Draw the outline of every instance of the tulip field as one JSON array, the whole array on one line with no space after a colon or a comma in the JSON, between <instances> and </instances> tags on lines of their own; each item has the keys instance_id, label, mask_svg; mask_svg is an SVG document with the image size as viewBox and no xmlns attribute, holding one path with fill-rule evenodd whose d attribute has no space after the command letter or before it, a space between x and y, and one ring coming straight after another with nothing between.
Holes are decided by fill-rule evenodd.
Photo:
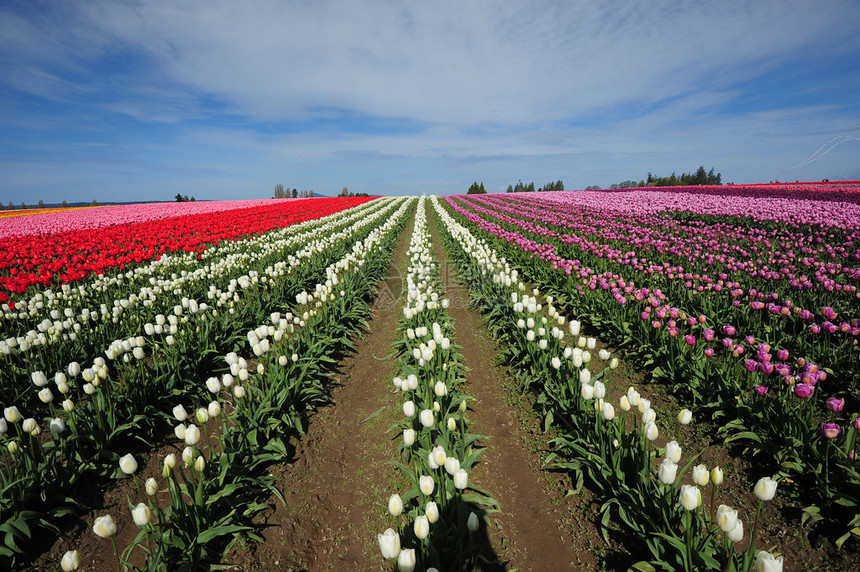
<instances>
[{"instance_id":1,"label":"tulip field","mask_svg":"<svg viewBox=\"0 0 860 572\"><path fill-rule=\"evenodd\" d=\"M471 418L486 402L470 394L470 367L451 305L466 305L482 319L499 363L539 420L543 469L570 484L568 495L588 495L590 507L583 517L606 550L624 553L622 570L850 570L860 566L860 466L856 457L860 413L860 183L658 188L446 196L198 202L30 211L0 218L0 532L0 569L105 570L191 570L228 568L240 547L265 544L264 521L287 502L275 468L292 464L318 409L351 406L332 399L331 380L360 337L374 330L378 291L388 276L403 275L402 292L394 293L398 324L386 362L398 373L377 388L382 409L395 410L398 421L380 437L393 482L373 505L378 531L365 534L368 554L359 569L412 571L529 569L525 562L503 562L488 530L506 504L476 476L493 441L494 425L476 428ZM95 513L89 489L109 491L125 483L123 506ZM809 537L828 547L814 565L802 561L792 543ZM778 517L796 536L768 537L770 520ZM457 294L438 254L467 291ZM405 243L402 268L395 261L396 244ZM82 517L88 519L82 532L69 524ZM713 454L739 463L715 465Z\"/></svg>"}]
</instances>

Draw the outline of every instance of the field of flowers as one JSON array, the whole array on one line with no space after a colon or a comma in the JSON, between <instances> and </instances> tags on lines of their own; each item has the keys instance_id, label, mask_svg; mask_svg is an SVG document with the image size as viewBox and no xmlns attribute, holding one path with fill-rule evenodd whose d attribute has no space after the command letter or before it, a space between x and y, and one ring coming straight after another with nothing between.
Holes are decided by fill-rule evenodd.
<instances>
[{"instance_id":1,"label":"field of flowers","mask_svg":"<svg viewBox=\"0 0 860 572\"><path fill-rule=\"evenodd\" d=\"M291 440L303 438L311 411L327 402L329 378L358 335L374 326L371 305L401 233L410 235L398 330L391 356L399 373L384 387L401 416L389 462L407 485L380 503L374 565L403 570L481 570L478 533L502 506L470 478L492 436L476 435L470 425L469 368L464 365L433 245L441 243L467 288L471 305L483 314L500 358L532 401L548 437L546 467L569 477L573 494L588 488L598 508L590 517L605 540L635 539L638 547L631 570L783 570L782 547L760 533L775 495L797 507L799 524L824 533L837 548L855 552L860 539L860 469L855 452L860 424L860 183L638 189L415 198L274 200L101 207L0 218L0 559L0 570L25 568L40 534L65 535L67 519L82 513L87 483L134 482L127 509L140 534L126 546L118 546L116 514L103 514L88 524L122 570L211 569L238 542L261 542L259 515L284 498L270 467L292 461ZM728 452L756 466L755 474L741 475L703 464L700 451L679 437L692 421ZM654 390L671 395L681 412L651 405ZM76 571L83 555L70 549L57 567ZM139 479L139 466L160 466L157 475ZM756 506L753 515L733 503Z\"/></svg>"}]
</instances>

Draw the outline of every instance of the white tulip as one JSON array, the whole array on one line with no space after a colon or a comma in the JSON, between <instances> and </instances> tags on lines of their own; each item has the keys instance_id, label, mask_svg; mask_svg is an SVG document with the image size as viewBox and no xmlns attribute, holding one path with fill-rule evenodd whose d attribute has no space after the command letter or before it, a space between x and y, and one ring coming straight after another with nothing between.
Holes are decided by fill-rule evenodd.
<instances>
[{"instance_id":1,"label":"white tulip","mask_svg":"<svg viewBox=\"0 0 860 572\"><path fill-rule=\"evenodd\" d=\"M186 444L191 446L196 445L199 441L200 437L200 433L199 429L196 425L192 424L186 428L185 433L184 440Z\"/></svg>"},{"instance_id":2,"label":"white tulip","mask_svg":"<svg viewBox=\"0 0 860 572\"><path fill-rule=\"evenodd\" d=\"M668 485L674 484L677 474L678 465L666 457L658 468L658 477L661 482Z\"/></svg>"},{"instance_id":3,"label":"white tulip","mask_svg":"<svg viewBox=\"0 0 860 572\"><path fill-rule=\"evenodd\" d=\"M410 400L403 403L403 411L405 416L410 418L414 417L416 409L413 401Z\"/></svg>"},{"instance_id":4,"label":"white tulip","mask_svg":"<svg viewBox=\"0 0 860 572\"><path fill-rule=\"evenodd\" d=\"M416 436L416 431L410 428L404 430L403 435L404 444L408 447L414 444Z\"/></svg>"},{"instance_id":5,"label":"white tulip","mask_svg":"<svg viewBox=\"0 0 860 572\"><path fill-rule=\"evenodd\" d=\"M397 494L392 494L390 498L389 497L388 507L390 514L394 516L398 516L402 513L404 506L401 497Z\"/></svg>"},{"instance_id":6,"label":"white tulip","mask_svg":"<svg viewBox=\"0 0 860 572\"><path fill-rule=\"evenodd\" d=\"M464 469L460 468L454 474L454 480L455 488L462 490L468 486L468 473Z\"/></svg>"},{"instance_id":7,"label":"white tulip","mask_svg":"<svg viewBox=\"0 0 860 572\"><path fill-rule=\"evenodd\" d=\"M645 426L644 431L645 436L648 440L652 441L656 440L659 434L658 428L654 422L650 422Z\"/></svg>"},{"instance_id":8,"label":"white tulip","mask_svg":"<svg viewBox=\"0 0 860 572\"><path fill-rule=\"evenodd\" d=\"M420 416L420 422L425 428L429 428L433 426L434 422L434 414L433 410L426 409L421 411Z\"/></svg>"},{"instance_id":9,"label":"white tulip","mask_svg":"<svg viewBox=\"0 0 860 572\"><path fill-rule=\"evenodd\" d=\"M184 407L181 403L173 408L173 414L176 419L180 422L184 422L188 417L187 412Z\"/></svg>"},{"instance_id":10,"label":"white tulip","mask_svg":"<svg viewBox=\"0 0 860 572\"><path fill-rule=\"evenodd\" d=\"M116 533L117 527L114 521L110 515L98 517L94 520L93 530L96 535L102 538L110 538Z\"/></svg>"},{"instance_id":11,"label":"white tulip","mask_svg":"<svg viewBox=\"0 0 860 572\"><path fill-rule=\"evenodd\" d=\"M157 494L158 490L158 486L157 481L151 477L146 480L145 485L145 491L148 496L153 496Z\"/></svg>"},{"instance_id":12,"label":"white tulip","mask_svg":"<svg viewBox=\"0 0 860 572\"><path fill-rule=\"evenodd\" d=\"M410 548L401 549L398 555L398 568L399 572L413 572L416 565L416 559L415 550Z\"/></svg>"},{"instance_id":13,"label":"white tulip","mask_svg":"<svg viewBox=\"0 0 860 572\"><path fill-rule=\"evenodd\" d=\"M398 533L391 528L387 528L383 534L378 535L378 540L383 558L388 559L392 559L397 558L400 552L400 538Z\"/></svg>"},{"instance_id":14,"label":"white tulip","mask_svg":"<svg viewBox=\"0 0 860 572\"><path fill-rule=\"evenodd\" d=\"M769 477L762 477L757 483L754 488L754 494L759 500L766 501L772 500L775 494L777 486L777 482Z\"/></svg>"},{"instance_id":15,"label":"white tulip","mask_svg":"<svg viewBox=\"0 0 860 572\"><path fill-rule=\"evenodd\" d=\"M693 481L698 485L703 487L707 485L709 481L710 474L708 470L704 464L700 464L693 467L692 476Z\"/></svg>"},{"instance_id":16,"label":"white tulip","mask_svg":"<svg viewBox=\"0 0 860 572\"><path fill-rule=\"evenodd\" d=\"M680 424L687 425L692 421L692 412L688 409L682 409L678 415L678 420Z\"/></svg>"},{"instance_id":17,"label":"white tulip","mask_svg":"<svg viewBox=\"0 0 860 572\"><path fill-rule=\"evenodd\" d=\"M413 530L416 537L420 540L424 540L429 534L430 524L427 515L419 515L415 520L413 526Z\"/></svg>"},{"instance_id":18,"label":"white tulip","mask_svg":"<svg viewBox=\"0 0 860 572\"><path fill-rule=\"evenodd\" d=\"M435 482L431 476L420 476L419 479L419 488L424 495L428 496L432 494L435 488Z\"/></svg>"},{"instance_id":19,"label":"white tulip","mask_svg":"<svg viewBox=\"0 0 860 572\"><path fill-rule=\"evenodd\" d=\"M72 572L78 570L80 565L81 561L79 554L77 550L72 550L65 553L61 560L61 567L64 572Z\"/></svg>"},{"instance_id":20,"label":"white tulip","mask_svg":"<svg viewBox=\"0 0 860 572\"><path fill-rule=\"evenodd\" d=\"M680 492L680 502L686 510L694 510L701 505L701 494L699 488L693 485L682 485Z\"/></svg>"},{"instance_id":21,"label":"white tulip","mask_svg":"<svg viewBox=\"0 0 860 572\"><path fill-rule=\"evenodd\" d=\"M150 522L152 515L151 509L144 503L139 503L132 511L132 516L133 520L137 526L142 528Z\"/></svg>"},{"instance_id":22,"label":"white tulip","mask_svg":"<svg viewBox=\"0 0 860 572\"><path fill-rule=\"evenodd\" d=\"M120 468L122 472L128 475L132 475L136 472L138 468L138 464L133 455L129 453L124 456L120 458L119 463Z\"/></svg>"},{"instance_id":23,"label":"white tulip","mask_svg":"<svg viewBox=\"0 0 860 572\"><path fill-rule=\"evenodd\" d=\"M440 514L438 506L434 501L431 501L426 504L425 511L428 521L432 524L438 521Z\"/></svg>"},{"instance_id":24,"label":"white tulip","mask_svg":"<svg viewBox=\"0 0 860 572\"><path fill-rule=\"evenodd\" d=\"M665 457L675 463L679 463L681 458L682 453L682 449L679 445L678 442L674 440L666 444L665 451Z\"/></svg>"}]
</instances>

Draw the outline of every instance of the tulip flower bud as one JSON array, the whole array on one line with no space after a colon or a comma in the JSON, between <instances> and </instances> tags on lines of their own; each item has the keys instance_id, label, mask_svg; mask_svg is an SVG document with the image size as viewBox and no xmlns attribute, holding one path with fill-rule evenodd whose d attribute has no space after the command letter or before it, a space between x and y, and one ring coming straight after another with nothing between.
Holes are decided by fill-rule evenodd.
<instances>
[{"instance_id":1,"label":"tulip flower bud","mask_svg":"<svg viewBox=\"0 0 860 572\"><path fill-rule=\"evenodd\" d=\"M412 445L415 441L416 435L415 429L404 429L403 436L404 444L408 447Z\"/></svg>"},{"instance_id":2,"label":"tulip flower bud","mask_svg":"<svg viewBox=\"0 0 860 572\"><path fill-rule=\"evenodd\" d=\"M52 393L49 388L45 387L37 393L40 400L44 403L50 403L54 398Z\"/></svg>"},{"instance_id":3,"label":"tulip flower bud","mask_svg":"<svg viewBox=\"0 0 860 572\"><path fill-rule=\"evenodd\" d=\"M206 463L204 457L200 454L195 461L195 469L198 473L202 473L204 471Z\"/></svg>"},{"instance_id":4,"label":"tulip flower bud","mask_svg":"<svg viewBox=\"0 0 860 572\"><path fill-rule=\"evenodd\" d=\"M429 534L430 523L426 515L422 515L415 518L413 526L413 530L416 537L420 540L425 539Z\"/></svg>"},{"instance_id":5,"label":"tulip flower bud","mask_svg":"<svg viewBox=\"0 0 860 572\"><path fill-rule=\"evenodd\" d=\"M432 494L435 488L435 482L431 476L420 476L419 479L419 488L424 495L428 496Z\"/></svg>"},{"instance_id":6,"label":"tulip flower bud","mask_svg":"<svg viewBox=\"0 0 860 572\"><path fill-rule=\"evenodd\" d=\"M669 485L673 484L677 475L677 464L666 457L658 468L658 478L663 483Z\"/></svg>"},{"instance_id":7,"label":"tulip flower bud","mask_svg":"<svg viewBox=\"0 0 860 572\"><path fill-rule=\"evenodd\" d=\"M12 406L4 408L4 416L6 420L10 423L16 423L22 420L23 418L20 413L16 406Z\"/></svg>"},{"instance_id":8,"label":"tulip flower bud","mask_svg":"<svg viewBox=\"0 0 860 572\"><path fill-rule=\"evenodd\" d=\"M605 420L610 421L615 417L615 410L613 405L609 402L605 402L602 407L602 414Z\"/></svg>"},{"instance_id":9,"label":"tulip flower bud","mask_svg":"<svg viewBox=\"0 0 860 572\"><path fill-rule=\"evenodd\" d=\"M769 477L762 477L757 483L754 488L754 494L759 500L766 501L772 500L775 494L777 486L777 482Z\"/></svg>"},{"instance_id":10,"label":"tulip flower bud","mask_svg":"<svg viewBox=\"0 0 860 572\"><path fill-rule=\"evenodd\" d=\"M434 422L434 411L427 409L421 411L420 418L421 423L424 427L429 428L433 426Z\"/></svg>"},{"instance_id":11,"label":"tulip flower bud","mask_svg":"<svg viewBox=\"0 0 860 572\"><path fill-rule=\"evenodd\" d=\"M114 521L110 515L98 517L94 520L93 530L96 535L102 538L111 538L116 532L117 528Z\"/></svg>"},{"instance_id":12,"label":"tulip flower bud","mask_svg":"<svg viewBox=\"0 0 860 572\"><path fill-rule=\"evenodd\" d=\"M207 410L210 418L215 418L219 417L222 411L219 401L213 401L208 404Z\"/></svg>"},{"instance_id":13,"label":"tulip flower bud","mask_svg":"<svg viewBox=\"0 0 860 572\"><path fill-rule=\"evenodd\" d=\"M710 474L708 470L704 464L700 464L693 467L692 476L693 481L698 485L702 487L706 486L709 482Z\"/></svg>"},{"instance_id":14,"label":"tulip flower bud","mask_svg":"<svg viewBox=\"0 0 860 572\"><path fill-rule=\"evenodd\" d=\"M447 395L447 387L445 383L441 381L437 381L434 387L434 392L437 397L442 397Z\"/></svg>"},{"instance_id":15,"label":"tulip flower bud","mask_svg":"<svg viewBox=\"0 0 860 572\"><path fill-rule=\"evenodd\" d=\"M646 424L655 422L656 418L656 412L651 408L647 408L642 414L642 421L643 425L648 425Z\"/></svg>"},{"instance_id":16,"label":"tulip flower bud","mask_svg":"<svg viewBox=\"0 0 860 572\"><path fill-rule=\"evenodd\" d=\"M631 409L631 405L627 396L623 395L620 399L619 402L619 406L622 411L627 412Z\"/></svg>"},{"instance_id":17,"label":"tulip flower bud","mask_svg":"<svg viewBox=\"0 0 860 572\"><path fill-rule=\"evenodd\" d=\"M10 440L7 444L7 449L10 454L14 456L17 452L18 452L19 448L18 442L14 440Z\"/></svg>"},{"instance_id":18,"label":"tulip flower bud","mask_svg":"<svg viewBox=\"0 0 860 572\"><path fill-rule=\"evenodd\" d=\"M77 550L73 550L71 551L67 551L62 558L61 563L61 567L64 572L72 572L78 570L81 562L79 554Z\"/></svg>"},{"instance_id":19,"label":"tulip flower bud","mask_svg":"<svg viewBox=\"0 0 860 572\"><path fill-rule=\"evenodd\" d=\"M31 433L39 426L34 418L28 418L23 420L22 425L22 430L26 433Z\"/></svg>"},{"instance_id":20,"label":"tulip flower bud","mask_svg":"<svg viewBox=\"0 0 860 572\"><path fill-rule=\"evenodd\" d=\"M593 384L594 390L594 397L599 399L603 399L606 394L606 390L605 385L600 381L598 381Z\"/></svg>"},{"instance_id":21,"label":"tulip flower bud","mask_svg":"<svg viewBox=\"0 0 860 572\"><path fill-rule=\"evenodd\" d=\"M189 467L193 464L194 460L194 452L192 447L188 446L183 449L181 456L185 466Z\"/></svg>"},{"instance_id":22,"label":"tulip flower bud","mask_svg":"<svg viewBox=\"0 0 860 572\"><path fill-rule=\"evenodd\" d=\"M654 422L650 422L645 426L644 431L645 436L648 440L653 441L658 437L659 433L657 426Z\"/></svg>"},{"instance_id":23,"label":"tulip flower bud","mask_svg":"<svg viewBox=\"0 0 860 572\"><path fill-rule=\"evenodd\" d=\"M716 486L720 486L723 482L723 470L719 466L712 468L710 478L711 476L711 482Z\"/></svg>"},{"instance_id":24,"label":"tulip flower bud","mask_svg":"<svg viewBox=\"0 0 860 572\"><path fill-rule=\"evenodd\" d=\"M179 439L184 441L186 433L186 426L184 423L180 423L180 424L176 426L174 430L175 436Z\"/></svg>"},{"instance_id":25,"label":"tulip flower bud","mask_svg":"<svg viewBox=\"0 0 860 572\"><path fill-rule=\"evenodd\" d=\"M221 382L224 387L227 388L231 387L234 383L234 378L232 374L228 373L227 373L222 376Z\"/></svg>"},{"instance_id":26,"label":"tulip flower bud","mask_svg":"<svg viewBox=\"0 0 860 572\"><path fill-rule=\"evenodd\" d=\"M461 468L459 460L455 457L448 457L444 462L444 466L446 471L449 475L454 476L459 469Z\"/></svg>"},{"instance_id":27,"label":"tulip flower bud","mask_svg":"<svg viewBox=\"0 0 860 572\"><path fill-rule=\"evenodd\" d=\"M665 450L665 457L675 463L679 463L681 458L682 453L682 449L677 442L673 440L666 445Z\"/></svg>"},{"instance_id":28,"label":"tulip flower bud","mask_svg":"<svg viewBox=\"0 0 860 572\"><path fill-rule=\"evenodd\" d=\"M735 526L730 530L729 530L727 535L729 539L733 542L741 542L744 536L743 529L743 524L741 520L737 519Z\"/></svg>"},{"instance_id":29,"label":"tulip flower bud","mask_svg":"<svg viewBox=\"0 0 860 572\"><path fill-rule=\"evenodd\" d=\"M136 472L138 468L138 464L133 455L129 453L124 456L120 458L119 463L120 468L122 472L128 475L132 475Z\"/></svg>"},{"instance_id":30,"label":"tulip flower bud","mask_svg":"<svg viewBox=\"0 0 860 572\"><path fill-rule=\"evenodd\" d=\"M187 418L187 412L184 407L181 403L173 408L173 414L176 419L180 422L184 422Z\"/></svg>"},{"instance_id":31,"label":"tulip flower bud","mask_svg":"<svg viewBox=\"0 0 860 572\"><path fill-rule=\"evenodd\" d=\"M447 454L442 446L437 446L431 451L431 455L432 455L435 462L439 466L443 466L447 459Z\"/></svg>"},{"instance_id":32,"label":"tulip flower bud","mask_svg":"<svg viewBox=\"0 0 860 572\"><path fill-rule=\"evenodd\" d=\"M185 433L184 440L186 444L191 446L196 445L199 441L200 437L200 433L199 429L196 425L192 424L186 428Z\"/></svg>"},{"instance_id":33,"label":"tulip flower bud","mask_svg":"<svg viewBox=\"0 0 860 572\"><path fill-rule=\"evenodd\" d=\"M208 422L209 416L208 409L203 407L199 407L196 412L196 417L199 423L204 424Z\"/></svg>"},{"instance_id":34,"label":"tulip flower bud","mask_svg":"<svg viewBox=\"0 0 860 572\"><path fill-rule=\"evenodd\" d=\"M397 494L392 494L389 500L388 507L390 514L394 516L398 516L402 513L404 506L401 497Z\"/></svg>"},{"instance_id":35,"label":"tulip flower bud","mask_svg":"<svg viewBox=\"0 0 860 572\"><path fill-rule=\"evenodd\" d=\"M401 549L398 555L398 568L399 572L413 572L416 565L416 559L415 550L410 548Z\"/></svg>"},{"instance_id":36,"label":"tulip flower bud","mask_svg":"<svg viewBox=\"0 0 860 572\"><path fill-rule=\"evenodd\" d=\"M33 382L36 387L44 387L48 382L46 375L41 371L31 372L31 378Z\"/></svg>"},{"instance_id":37,"label":"tulip flower bud","mask_svg":"<svg viewBox=\"0 0 860 572\"><path fill-rule=\"evenodd\" d=\"M415 405L413 401L410 400L403 403L403 411L405 416L409 418L414 417L416 409L415 410Z\"/></svg>"},{"instance_id":38,"label":"tulip flower bud","mask_svg":"<svg viewBox=\"0 0 860 572\"><path fill-rule=\"evenodd\" d=\"M758 551L756 557L753 568L757 572L781 572L783 569L783 556L775 557L766 551Z\"/></svg>"},{"instance_id":39,"label":"tulip flower bud","mask_svg":"<svg viewBox=\"0 0 860 572\"><path fill-rule=\"evenodd\" d=\"M146 480L145 485L145 491L148 496L152 496L156 495L158 491L158 487L157 482L154 478L151 477Z\"/></svg>"},{"instance_id":40,"label":"tulip flower bud","mask_svg":"<svg viewBox=\"0 0 860 572\"><path fill-rule=\"evenodd\" d=\"M467 529L471 532L476 532L479 527L479 521L475 512L471 512L467 520Z\"/></svg>"},{"instance_id":41,"label":"tulip flower bud","mask_svg":"<svg viewBox=\"0 0 860 572\"><path fill-rule=\"evenodd\" d=\"M581 397L587 401L593 399L594 395L594 388L590 385L583 384L581 388Z\"/></svg>"},{"instance_id":42,"label":"tulip flower bud","mask_svg":"<svg viewBox=\"0 0 860 572\"><path fill-rule=\"evenodd\" d=\"M5 418L0 418L0 435L2 435L6 433L8 429L7 420L6 422Z\"/></svg>"},{"instance_id":43,"label":"tulip flower bud","mask_svg":"<svg viewBox=\"0 0 860 572\"><path fill-rule=\"evenodd\" d=\"M176 466L177 459L175 453L171 453L166 455L163 462L165 467L172 469Z\"/></svg>"},{"instance_id":44,"label":"tulip flower bud","mask_svg":"<svg viewBox=\"0 0 860 572\"><path fill-rule=\"evenodd\" d=\"M238 386L238 385L234 387L233 392L235 398L238 399L242 399L245 395L245 388L242 386Z\"/></svg>"},{"instance_id":45,"label":"tulip flower bud","mask_svg":"<svg viewBox=\"0 0 860 572\"><path fill-rule=\"evenodd\" d=\"M644 398L640 398L638 404L638 410L641 414L645 412L647 410L651 408L651 404L650 400Z\"/></svg>"},{"instance_id":46,"label":"tulip flower bud","mask_svg":"<svg viewBox=\"0 0 860 572\"><path fill-rule=\"evenodd\" d=\"M59 435L63 433L66 427L64 421L60 418L53 418L49 423L49 428L51 433L55 435Z\"/></svg>"},{"instance_id":47,"label":"tulip flower bud","mask_svg":"<svg viewBox=\"0 0 860 572\"><path fill-rule=\"evenodd\" d=\"M132 511L132 516L133 520L138 527L142 528L150 522L152 515L151 509L144 503L139 503Z\"/></svg>"},{"instance_id":48,"label":"tulip flower bud","mask_svg":"<svg viewBox=\"0 0 860 572\"><path fill-rule=\"evenodd\" d=\"M697 486L689 485L682 485L680 492L680 502L686 510L694 510L700 506L701 502L701 494Z\"/></svg>"},{"instance_id":49,"label":"tulip flower bud","mask_svg":"<svg viewBox=\"0 0 860 572\"><path fill-rule=\"evenodd\" d=\"M720 505L717 509L715 519L718 525L722 531L727 533L736 527L738 520L738 511L726 505Z\"/></svg>"},{"instance_id":50,"label":"tulip flower bud","mask_svg":"<svg viewBox=\"0 0 860 572\"><path fill-rule=\"evenodd\" d=\"M455 488L462 490L468 487L468 473L464 469L460 468L454 474L454 482Z\"/></svg>"},{"instance_id":51,"label":"tulip flower bud","mask_svg":"<svg viewBox=\"0 0 860 572\"><path fill-rule=\"evenodd\" d=\"M440 514L438 506L434 501L431 501L426 504L425 511L428 521L432 524L438 521Z\"/></svg>"},{"instance_id":52,"label":"tulip flower bud","mask_svg":"<svg viewBox=\"0 0 860 572\"><path fill-rule=\"evenodd\" d=\"M216 394L220 391L221 385L217 377L209 377L206 381L207 388L211 393Z\"/></svg>"},{"instance_id":53,"label":"tulip flower bud","mask_svg":"<svg viewBox=\"0 0 860 572\"><path fill-rule=\"evenodd\" d=\"M683 425L689 425L692 420L692 412L688 409L682 409L678 415L678 422Z\"/></svg>"},{"instance_id":54,"label":"tulip flower bud","mask_svg":"<svg viewBox=\"0 0 860 572\"><path fill-rule=\"evenodd\" d=\"M392 559L397 558L400 552L400 538L398 533L391 528L387 528L383 534L378 535L378 540L383 558L388 559Z\"/></svg>"}]
</instances>

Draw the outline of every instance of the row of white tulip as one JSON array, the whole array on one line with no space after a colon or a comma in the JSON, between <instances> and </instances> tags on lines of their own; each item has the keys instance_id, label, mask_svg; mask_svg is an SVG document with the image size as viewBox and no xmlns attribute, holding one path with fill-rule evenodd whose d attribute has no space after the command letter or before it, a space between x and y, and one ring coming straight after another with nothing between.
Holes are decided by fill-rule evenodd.
<instances>
[{"instance_id":1,"label":"row of white tulip","mask_svg":"<svg viewBox=\"0 0 860 572\"><path fill-rule=\"evenodd\" d=\"M565 389L556 390L559 401L564 402L564 390L577 394L583 406L578 409L593 412L595 430L611 437L611 449L602 453L606 463L619 467L611 458L621 443L631 442L625 435L628 411L639 412L633 429L641 431L646 452L659 435L657 415L650 402L631 386L617 401L623 420L616 419L616 408L607 396L611 391L608 377L619 361L603 348L597 353L604 368L594 376L588 367L592 352L597 346L597 339L580 335L580 323L561 314L554 306L552 297L548 297L545 316L537 288L529 295L517 272L485 242L474 237L468 228L460 224L434 200L433 205L436 213L449 233L484 276L489 276L510 308L511 324L510 335L526 348L532 362L540 365L526 374L532 377L539 377L548 387L556 376ZM650 455L645 456L647 479L658 480L669 489L678 489L677 502L687 511L694 511L702 504L700 487L710 484L715 488L722 484L723 472L718 466L709 471L701 464L692 469L693 484L678 486L684 471L677 475L682 449L676 441L671 441L664 449L665 459L656 471L651 470ZM734 509L722 504L715 514L704 514L706 525L702 535L712 535L708 527L712 521L732 543L743 540L743 524ZM754 566L758 570L781 570L782 558L761 550L753 561L751 552L737 558L731 554L732 569L747 570ZM767 478L761 480L754 491L761 502L772 498L777 483ZM681 410L677 420L683 424L690 423L692 415L689 410ZM575 345L565 345L565 323ZM694 568L693 554L686 554L685 567ZM686 526L689 533L694 527L688 519ZM576 406L569 409L576 416ZM716 564L712 557L706 564ZM690 538L685 548L690 549Z\"/></svg>"},{"instance_id":2,"label":"row of white tulip","mask_svg":"<svg viewBox=\"0 0 860 572\"><path fill-rule=\"evenodd\" d=\"M405 462L401 467L409 478L412 486L410 490L392 495L388 503L389 513L400 523L405 518L407 523L397 530L390 527L377 537L383 558L396 560L400 572L410 572L420 566L429 571L440 569L467 569L475 563L472 538L480 525L477 509L464 502L465 490L471 487L468 473L481 451L471 446L477 436L469 434L464 416L468 398L461 391L462 379L458 355L449 337L450 324L445 313L449 301L439 292L438 266L432 253L427 223L425 197L420 198L408 251L409 265L406 278L400 348L401 372L392 380L404 414L401 449ZM483 495L482 505L492 506L495 501Z\"/></svg>"}]
</instances>

